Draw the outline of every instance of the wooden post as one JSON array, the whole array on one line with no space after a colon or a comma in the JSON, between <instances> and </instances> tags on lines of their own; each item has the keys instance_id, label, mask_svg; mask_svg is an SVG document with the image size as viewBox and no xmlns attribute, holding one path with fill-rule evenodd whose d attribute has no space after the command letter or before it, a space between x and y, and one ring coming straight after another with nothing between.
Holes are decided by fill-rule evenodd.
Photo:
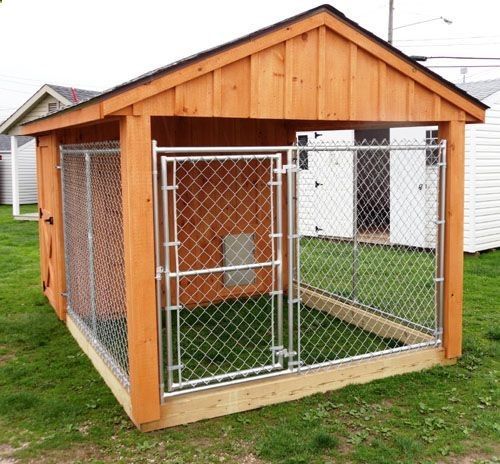
<instances>
[{"instance_id":1,"label":"wooden post","mask_svg":"<svg viewBox=\"0 0 500 464\"><path fill-rule=\"evenodd\" d=\"M160 419L160 393L158 355L157 317L155 293L154 226L153 221L151 141L151 125L149 116L124 116L120 122L121 168L122 180L124 241L125 271L130 380L130 391L132 411L132 418L137 425Z\"/></svg>"},{"instance_id":2,"label":"wooden post","mask_svg":"<svg viewBox=\"0 0 500 464\"><path fill-rule=\"evenodd\" d=\"M20 200L19 189L18 154L18 144L16 136L11 135L11 169L12 203L12 209L14 217L20 215Z\"/></svg>"},{"instance_id":3,"label":"wooden post","mask_svg":"<svg viewBox=\"0 0 500 464\"><path fill-rule=\"evenodd\" d=\"M439 123L439 138L447 140L447 164L445 202L446 202L444 258L444 286L443 343L447 359L462 356L462 317L463 271L464 195L464 164L465 124L462 120Z\"/></svg>"}]
</instances>

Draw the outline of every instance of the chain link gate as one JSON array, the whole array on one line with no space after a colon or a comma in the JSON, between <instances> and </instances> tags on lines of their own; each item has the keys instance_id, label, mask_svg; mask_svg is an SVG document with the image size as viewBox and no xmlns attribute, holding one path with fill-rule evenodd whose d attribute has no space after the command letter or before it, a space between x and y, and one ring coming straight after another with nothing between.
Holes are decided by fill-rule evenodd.
<instances>
[{"instance_id":1,"label":"chain link gate","mask_svg":"<svg viewBox=\"0 0 500 464\"><path fill-rule=\"evenodd\" d=\"M221 147L179 148L153 147L157 280L161 353L160 368L167 395L179 391L315 369L390 353L440 344L441 332L441 306L444 221L445 142L434 144L405 141L388 145L343 143L297 147Z\"/></svg>"}]
</instances>

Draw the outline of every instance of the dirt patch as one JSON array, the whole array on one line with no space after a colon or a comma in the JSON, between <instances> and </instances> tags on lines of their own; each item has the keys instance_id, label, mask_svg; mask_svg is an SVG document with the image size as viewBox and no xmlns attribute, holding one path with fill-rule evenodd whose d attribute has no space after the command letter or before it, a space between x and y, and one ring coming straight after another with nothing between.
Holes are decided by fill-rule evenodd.
<instances>
[{"instance_id":1,"label":"dirt patch","mask_svg":"<svg viewBox=\"0 0 500 464\"><path fill-rule=\"evenodd\" d=\"M7 363L15 357L13 354L3 354L5 355L0 355L0 365L6 364Z\"/></svg>"},{"instance_id":2,"label":"dirt patch","mask_svg":"<svg viewBox=\"0 0 500 464\"><path fill-rule=\"evenodd\" d=\"M241 457L238 461L241 464L260 464L264 461L262 461L253 454L251 453L247 455Z\"/></svg>"},{"instance_id":3,"label":"dirt patch","mask_svg":"<svg viewBox=\"0 0 500 464\"><path fill-rule=\"evenodd\" d=\"M83 447L76 447L65 450L57 450L44 452L40 455L25 462L32 464L68 464L73 463L76 461L92 461L97 460L105 462L115 462L115 458L102 453L97 447L87 446ZM3 464L0 460L0 464Z\"/></svg>"},{"instance_id":4,"label":"dirt patch","mask_svg":"<svg viewBox=\"0 0 500 464\"><path fill-rule=\"evenodd\" d=\"M497 453L490 454L478 453L472 453L467 455L459 456L455 456L448 459L444 461L440 461L436 464L464 464L489 463L489 462L493 463L497 462L498 457Z\"/></svg>"},{"instance_id":5,"label":"dirt patch","mask_svg":"<svg viewBox=\"0 0 500 464\"><path fill-rule=\"evenodd\" d=\"M4 444L0 444L0 464L13 464L17 463L17 460L12 457L12 455L16 450L12 446Z\"/></svg>"}]
</instances>

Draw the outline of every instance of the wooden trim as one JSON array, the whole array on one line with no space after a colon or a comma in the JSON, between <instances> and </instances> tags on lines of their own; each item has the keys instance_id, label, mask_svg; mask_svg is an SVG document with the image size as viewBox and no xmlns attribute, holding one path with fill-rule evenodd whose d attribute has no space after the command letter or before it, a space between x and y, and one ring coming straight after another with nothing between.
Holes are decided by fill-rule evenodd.
<instances>
[{"instance_id":1,"label":"wooden trim","mask_svg":"<svg viewBox=\"0 0 500 464\"><path fill-rule=\"evenodd\" d=\"M451 121L439 124L439 138L447 140L447 164L445 201L446 201L444 260L444 300L443 329L443 345L445 349L447 358L454 358L462 355L462 317L463 283L463 242L464 220L464 165L465 125L463 121Z\"/></svg>"},{"instance_id":2,"label":"wooden trim","mask_svg":"<svg viewBox=\"0 0 500 464\"><path fill-rule=\"evenodd\" d=\"M219 68L213 71L213 113L214 117L220 117L222 112L222 73L221 68Z\"/></svg>"},{"instance_id":3,"label":"wooden trim","mask_svg":"<svg viewBox=\"0 0 500 464\"><path fill-rule=\"evenodd\" d=\"M148 423L144 423L139 426L142 431L150 431L258 408L264 406L298 399L315 394L335 390L351 384L363 384L373 380L422 370L438 365L453 364L454 361L446 360L442 349L431 348L380 357L327 369L308 372L302 375L294 373L195 392L188 393L167 398L161 408L161 419Z\"/></svg>"},{"instance_id":4,"label":"wooden trim","mask_svg":"<svg viewBox=\"0 0 500 464\"><path fill-rule=\"evenodd\" d=\"M318 103L317 101L318 112L317 110L318 119L325 119L327 111L326 106L326 95L327 89L325 88L326 82L326 26L320 26L318 36L318 81L317 85L318 91Z\"/></svg>"},{"instance_id":5,"label":"wooden trim","mask_svg":"<svg viewBox=\"0 0 500 464\"><path fill-rule=\"evenodd\" d=\"M160 398L157 317L155 291L154 229L153 222L151 139L150 116L125 116L120 122L121 168L122 185L126 300L128 324L128 338L132 413L134 421L138 423L158 420L160 416Z\"/></svg>"},{"instance_id":6,"label":"wooden trim","mask_svg":"<svg viewBox=\"0 0 500 464\"><path fill-rule=\"evenodd\" d=\"M350 120L356 120L356 97L355 93L356 83L355 81L357 72L357 45L351 42L349 48L349 85L348 87L349 117Z\"/></svg>"},{"instance_id":7,"label":"wooden trim","mask_svg":"<svg viewBox=\"0 0 500 464\"><path fill-rule=\"evenodd\" d=\"M284 118L289 119L293 113L293 80L293 41L288 39L285 43L285 80L284 103Z\"/></svg>"},{"instance_id":8,"label":"wooden trim","mask_svg":"<svg viewBox=\"0 0 500 464\"><path fill-rule=\"evenodd\" d=\"M103 379L106 384L110 389L117 400L122 406L127 414L132 418L132 410L130 396L128 392L105 363L92 345L80 330L69 315L66 319L66 324L69 331L77 343L90 360L94 367Z\"/></svg>"},{"instance_id":9,"label":"wooden trim","mask_svg":"<svg viewBox=\"0 0 500 464\"><path fill-rule=\"evenodd\" d=\"M99 120L103 117L101 109L102 102L101 102L75 109L64 111L60 114L34 121L22 126L21 131L22 135L32 135L66 127L83 124Z\"/></svg>"},{"instance_id":10,"label":"wooden trim","mask_svg":"<svg viewBox=\"0 0 500 464\"><path fill-rule=\"evenodd\" d=\"M378 61L378 73L379 95L378 93L379 101L378 99L379 107L379 120L386 120L387 96L387 67L384 61Z\"/></svg>"},{"instance_id":11,"label":"wooden trim","mask_svg":"<svg viewBox=\"0 0 500 464\"><path fill-rule=\"evenodd\" d=\"M301 290L301 296L305 305L332 315L337 318L349 324L352 324L363 330L384 338L391 338L402 342L406 344L412 344L423 343L431 341L433 337L430 335L408 327L384 317L340 301L330 296L321 294L320 292L302 287Z\"/></svg>"},{"instance_id":12,"label":"wooden trim","mask_svg":"<svg viewBox=\"0 0 500 464\"><path fill-rule=\"evenodd\" d=\"M407 82L407 120L411 122L414 118L414 111L415 89L415 81L412 79L408 79Z\"/></svg>"}]
</instances>

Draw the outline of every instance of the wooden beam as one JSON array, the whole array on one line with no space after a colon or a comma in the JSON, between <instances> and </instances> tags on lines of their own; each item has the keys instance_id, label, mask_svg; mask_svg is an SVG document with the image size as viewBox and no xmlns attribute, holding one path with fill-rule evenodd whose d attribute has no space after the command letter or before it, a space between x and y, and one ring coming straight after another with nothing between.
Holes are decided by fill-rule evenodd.
<instances>
[{"instance_id":1,"label":"wooden beam","mask_svg":"<svg viewBox=\"0 0 500 464\"><path fill-rule=\"evenodd\" d=\"M101 102L98 103L90 104L77 109L69 109L58 114L32 122L22 126L21 131L22 135L31 135L38 134L61 128L88 123L103 118L102 113Z\"/></svg>"},{"instance_id":2,"label":"wooden beam","mask_svg":"<svg viewBox=\"0 0 500 464\"><path fill-rule=\"evenodd\" d=\"M463 244L464 222L464 165L465 125L463 121L452 121L439 124L439 138L447 140L447 147L446 190L445 194L446 212L444 255L444 289L443 342L447 358L454 358L462 355L462 310L463 288Z\"/></svg>"},{"instance_id":3,"label":"wooden beam","mask_svg":"<svg viewBox=\"0 0 500 464\"><path fill-rule=\"evenodd\" d=\"M155 272L152 185L151 137L150 116L125 116L120 122L121 168L122 180L124 241L126 296L130 377L130 391L133 420L138 423L158 420L160 416L160 396L156 302L155 297Z\"/></svg>"},{"instance_id":4,"label":"wooden beam","mask_svg":"<svg viewBox=\"0 0 500 464\"><path fill-rule=\"evenodd\" d=\"M336 367L332 369L311 371L307 375L287 374L200 391L187 393L167 398L161 408L161 418L156 421L139 425L142 431L150 431L258 408L264 406L299 399L314 394L335 390L351 384L360 384L395 375L418 371L438 365L451 364L455 361L446 360L442 349L436 348L411 351L404 353L389 355Z\"/></svg>"},{"instance_id":5,"label":"wooden beam","mask_svg":"<svg viewBox=\"0 0 500 464\"><path fill-rule=\"evenodd\" d=\"M313 289L301 287L301 295L303 303L307 306L327 313L349 324L354 325L363 330L374 334L380 337L394 339L409 345L428 342L432 341L432 336L399 323L384 317L340 301L328 295L323 294Z\"/></svg>"},{"instance_id":6,"label":"wooden beam","mask_svg":"<svg viewBox=\"0 0 500 464\"><path fill-rule=\"evenodd\" d=\"M132 420L132 410L130 396L128 392L110 369L105 363L100 355L96 351L92 344L88 341L72 318L69 315L66 320L66 324L68 329L82 350L88 357L95 368L103 379L106 384L110 389L115 397Z\"/></svg>"}]
</instances>

